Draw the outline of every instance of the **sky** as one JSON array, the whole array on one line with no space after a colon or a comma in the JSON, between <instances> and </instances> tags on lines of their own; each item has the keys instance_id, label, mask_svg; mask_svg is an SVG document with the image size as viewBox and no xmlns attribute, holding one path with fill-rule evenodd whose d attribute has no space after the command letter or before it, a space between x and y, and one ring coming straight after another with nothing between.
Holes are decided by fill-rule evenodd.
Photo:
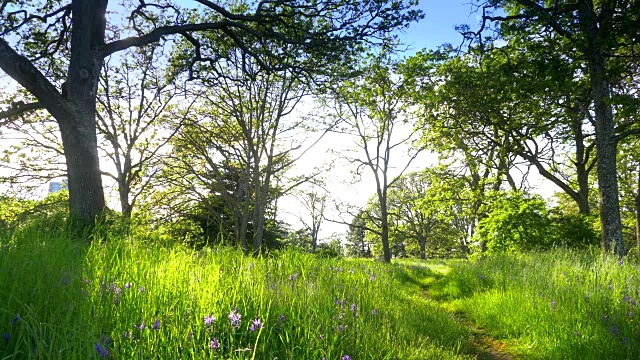
<instances>
[{"instance_id":1,"label":"sky","mask_svg":"<svg viewBox=\"0 0 640 360\"><path fill-rule=\"evenodd\" d=\"M346 135L328 134L317 145L303 156L291 172L295 174L303 174L311 172L316 167L322 166L333 160L336 161L333 168L322 175L331 194L327 208L326 217L332 220L349 222L352 218L345 214L341 215L335 206L339 203L348 203L356 207L362 207L375 192L376 187L373 174L366 169L356 183L353 173L355 166L332 155L332 151L337 152L355 148L357 140ZM426 18L414 24L398 35L406 50L400 57L408 57L423 49L434 49L445 43L450 43L456 46L461 43L462 37L455 29L455 25L468 24L473 28L478 22L477 14L473 13L469 0L422 0L419 5ZM301 210L300 203L291 195L280 200L278 206L282 217L295 230L303 226L297 218L307 216ZM412 162L411 167L405 172L418 171L437 163L437 155L425 152ZM320 238L326 238L334 233L345 234L349 226L325 220L320 228ZM409 158L402 151L396 151L391 158L392 166L391 175L396 177Z\"/></svg>"},{"instance_id":2,"label":"sky","mask_svg":"<svg viewBox=\"0 0 640 360\"><path fill-rule=\"evenodd\" d=\"M426 14L424 19L411 25L407 31L400 35L401 41L411 47L406 55L410 55L424 48L430 49L434 49L445 43L450 43L456 46L460 44L462 40L462 36L455 30L455 25L468 24L473 29L478 26L479 18L479 13L472 13L473 8L470 4L470 0L421 0L418 7Z\"/></svg>"}]
</instances>

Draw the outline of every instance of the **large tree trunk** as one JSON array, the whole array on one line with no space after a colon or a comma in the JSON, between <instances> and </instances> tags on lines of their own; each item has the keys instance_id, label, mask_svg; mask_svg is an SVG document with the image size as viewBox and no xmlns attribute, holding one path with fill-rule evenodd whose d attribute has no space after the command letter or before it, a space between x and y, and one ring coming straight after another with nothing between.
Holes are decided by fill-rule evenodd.
<instances>
[{"instance_id":1,"label":"large tree trunk","mask_svg":"<svg viewBox=\"0 0 640 360\"><path fill-rule=\"evenodd\" d=\"M587 59L590 82L593 93L596 123L595 129L596 139L598 181L600 198L600 218L602 229L602 246L604 251L612 250L619 256L624 255L624 249L618 192L617 165L616 159L617 155L617 145L612 107L609 100L609 85L606 72L606 62L601 47L602 39L592 0L581 0L579 10L579 21L586 38L586 44L585 55ZM605 18L601 21L606 21L606 17L611 15L604 14Z\"/></svg>"},{"instance_id":2,"label":"large tree trunk","mask_svg":"<svg viewBox=\"0 0 640 360\"><path fill-rule=\"evenodd\" d=\"M41 105L56 119L60 128L67 168L70 215L81 227L91 226L102 213L105 206L104 195L98 157L95 114L96 110L96 91L103 60L99 53L104 44L107 0L73 0L72 5L73 26L71 28L71 54L66 82L61 92L26 58L16 53L4 40L0 38L0 68L36 97Z\"/></svg>"},{"instance_id":3,"label":"large tree trunk","mask_svg":"<svg viewBox=\"0 0 640 360\"><path fill-rule=\"evenodd\" d=\"M97 218L101 215L105 205L103 189L98 157L95 121L95 102L92 110L88 104L82 104L86 107L76 113L77 117L69 119L58 119L67 167L70 210L71 219L81 222L83 226L92 226Z\"/></svg>"},{"instance_id":4,"label":"large tree trunk","mask_svg":"<svg viewBox=\"0 0 640 360\"><path fill-rule=\"evenodd\" d=\"M74 0L72 4L73 24L71 42L71 56L66 85L66 95L70 106L71 116L67 118L56 118L60 127L67 167L71 217L82 221L86 225L90 225L101 215L105 205L98 154L96 130L96 96L99 76L102 68L103 59L98 54L104 44L106 0Z\"/></svg>"}]
</instances>

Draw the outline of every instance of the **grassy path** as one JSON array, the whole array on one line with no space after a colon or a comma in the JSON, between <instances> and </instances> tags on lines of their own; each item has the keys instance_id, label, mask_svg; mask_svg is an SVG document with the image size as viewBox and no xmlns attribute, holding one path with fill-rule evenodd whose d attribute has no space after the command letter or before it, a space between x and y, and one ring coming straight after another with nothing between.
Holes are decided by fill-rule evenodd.
<instances>
[{"instance_id":1,"label":"grassy path","mask_svg":"<svg viewBox=\"0 0 640 360\"><path fill-rule=\"evenodd\" d=\"M469 335L468 342L470 350L468 354L474 356L475 359L482 360L511 360L515 358L508 352L508 346L506 342L494 338L483 329L469 319L463 312L451 310L444 301L430 295L429 288L435 285L446 276L450 269L448 265L443 262L439 262L428 268L434 272L435 276L426 281L427 285L423 288L422 292L424 296L438 304L445 311L452 315L454 320L469 330Z\"/></svg>"}]
</instances>

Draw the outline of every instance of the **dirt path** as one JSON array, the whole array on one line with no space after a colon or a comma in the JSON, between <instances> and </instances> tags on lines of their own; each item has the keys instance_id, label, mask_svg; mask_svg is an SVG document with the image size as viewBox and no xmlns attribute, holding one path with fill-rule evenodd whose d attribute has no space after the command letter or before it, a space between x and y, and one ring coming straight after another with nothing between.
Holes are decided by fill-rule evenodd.
<instances>
[{"instance_id":1,"label":"dirt path","mask_svg":"<svg viewBox=\"0 0 640 360\"><path fill-rule=\"evenodd\" d=\"M455 320L468 328L470 332L469 343L472 349L470 353L472 355L479 360L511 360L515 359L512 355L508 354L506 343L491 337L485 330L480 328L466 317L464 313L452 313ZM428 289L424 289L423 292L424 296L437 302L437 300L433 299L429 294Z\"/></svg>"}]
</instances>

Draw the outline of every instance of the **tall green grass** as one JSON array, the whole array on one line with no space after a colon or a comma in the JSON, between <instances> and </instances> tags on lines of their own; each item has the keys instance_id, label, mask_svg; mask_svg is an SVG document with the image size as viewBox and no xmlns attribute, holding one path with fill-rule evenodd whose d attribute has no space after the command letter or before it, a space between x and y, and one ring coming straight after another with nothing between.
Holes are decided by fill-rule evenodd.
<instances>
[{"instance_id":1,"label":"tall green grass","mask_svg":"<svg viewBox=\"0 0 640 360\"><path fill-rule=\"evenodd\" d=\"M640 267L636 264L602 256L597 250L584 252L561 250L552 251L519 255L497 255L470 262L455 264L446 277L432 288L431 294L440 299L449 300L453 308L464 313L469 319L490 332L493 336L511 341L511 350L521 357L547 359L640 359L639 315L640 289Z\"/></svg>"},{"instance_id":2,"label":"tall green grass","mask_svg":"<svg viewBox=\"0 0 640 360\"><path fill-rule=\"evenodd\" d=\"M0 237L0 359L89 359L94 358L143 359L276 359L379 359L446 359L463 358L468 331L436 304L422 295L421 286L435 275L425 268L320 258L292 251L277 252L258 259L245 257L238 250L219 248L197 251L180 246L162 246L122 236L110 236L87 245L67 238L64 232L31 226ZM234 311L241 315L239 323L233 325L229 315Z\"/></svg>"}]
</instances>

